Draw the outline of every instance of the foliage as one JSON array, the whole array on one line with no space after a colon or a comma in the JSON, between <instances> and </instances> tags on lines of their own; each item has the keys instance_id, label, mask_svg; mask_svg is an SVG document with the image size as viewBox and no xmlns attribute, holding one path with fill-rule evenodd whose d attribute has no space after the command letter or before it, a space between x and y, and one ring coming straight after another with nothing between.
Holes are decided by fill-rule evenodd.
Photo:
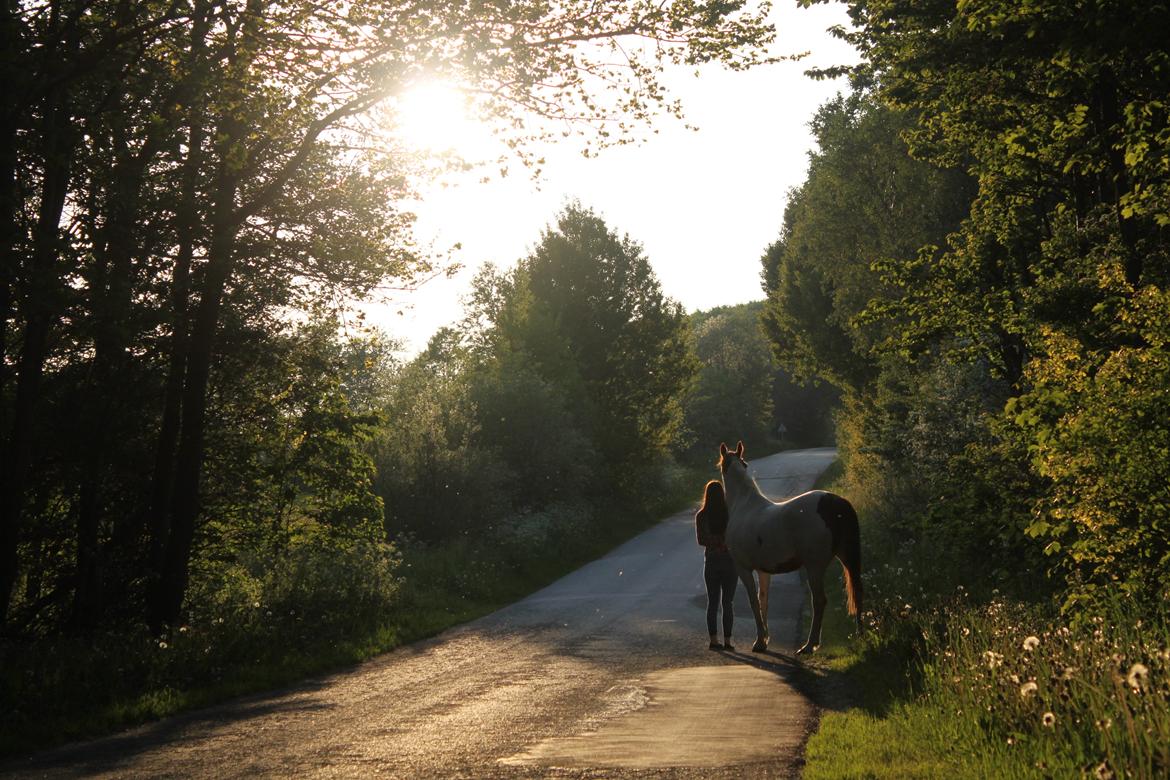
<instances>
[{"instance_id":1,"label":"foliage","mask_svg":"<svg viewBox=\"0 0 1170 780\"><path fill-rule=\"evenodd\" d=\"M502 119L501 133L516 155L536 167L531 141L566 129L584 137L587 148L630 141L657 113L679 114L660 77L666 63L719 63L738 70L762 62L772 34L764 9L737 4L630 2L605 8L579 0L487 4L359 0L341 12L317 2L12 2L0 8L0 77L8 86L0 100L0 465L0 626L25 635L145 621L158 633L180 618L193 562L226 493L212 464L221 445L244 471L237 486L278 515L295 503L332 527L368 524L376 510L361 477L349 498L338 481L365 467L353 448L355 420L333 400L301 415L313 434L283 439L289 451L264 464L237 433L278 436L254 392L279 386L279 372L310 367L258 363L259 385L228 375L280 339L290 316L331 323L339 305L388 282L405 286L435 269L414 244L406 201L430 167L403 150L394 135L400 96L424 81L445 78L465 88L479 112ZM291 483L278 470L305 466ZM226 514L248 525L247 512Z\"/></svg>"},{"instance_id":2,"label":"foliage","mask_svg":"<svg viewBox=\"0 0 1170 780\"><path fill-rule=\"evenodd\" d=\"M668 458L682 434L683 398L698 368L691 349L687 319L678 304L665 297L641 246L628 236L618 236L595 212L572 204L562 211L531 254L505 275L489 267L478 277L465 323L469 348L475 360L496 373L524 364L552 389L611 477L622 480L622 491L635 490L635 481L625 473L629 465Z\"/></svg>"},{"instance_id":3,"label":"foliage","mask_svg":"<svg viewBox=\"0 0 1170 780\"><path fill-rule=\"evenodd\" d=\"M781 360L829 378L847 391L841 441L857 483L869 484L951 527L972 552L991 543L1022 570L1035 569L1040 550L1063 582L1065 608L1076 617L1124 594L1152 614L1164 611L1170 534L1166 514L1166 415L1165 292L1170 262L1165 230L1170 167L1163 117L1170 76L1165 45L1150 30L1170 23L1165 7L1122 3L1093 4L861 0L848 3L853 29L836 31L859 48L865 61L849 71L858 94L827 105L814 125L821 149L813 158L808 180L788 206L783 236L764 260L771 336ZM866 171L869 160L877 160L898 198L882 200L882 183L860 189L841 172ZM867 216L884 213L873 205L897 203L901 209L889 223ZM913 482L897 474L913 467Z\"/></svg>"},{"instance_id":4,"label":"foliage","mask_svg":"<svg viewBox=\"0 0 1170 780\"><path fill-rule=\"evenodd\" d=\"M767 451L779 445L781 441L820 444L831 440L832 421L830 412L837 400L832 390L822 383L796 384L786 371L776 366L760 323L763 304L756 302L692 313L690 323L700 368L696 383L685 400L687 452L690 461L710 462L712 449L719 441L734 442L742 439L754 451ZM787 432L781 437L777 430L782 423Z\"/></svg>"},{"instance_id":5,"label":"foliage","mask_svg":"<svg viewBox=\"0 0 1170 780\"><path fill-rule=\"evenodd\" d=\"M686 421L697 457L708 460L718 443L742 440L753 450L765 448L773 427L772 389L774 370L769 349L758 324L758 306L742 305L691 315L696 357L701 363L698 379L686 403Z\"/></svg>"},{"instance_id":6,"label":"foliage","mask_svg":"<svg viewBox=\"0 0 1170 780\"><path fill-rule=\"evenodd\" d=\"M1035 583L1016 578L987 561L1004 558L1001 553L963 567L935 540L913 543L859 493L858 505L866 554L867 631L861 638L830 648L820 664L824 678L844 677L833 689L850 691L839 712L826 713L808 748L806 774L811 777L1064 777L1158 777L1166 773L1170 714L1170 629L1163 615L1145 615L1141 603L1113 591L1091 619L1076 621L1060 615L1053 602L1033 603ZM851 620L831 597L829 621L846 633ZM830 487L855 496L854 487L841 483Z\"/></svg>"}]
</instances>

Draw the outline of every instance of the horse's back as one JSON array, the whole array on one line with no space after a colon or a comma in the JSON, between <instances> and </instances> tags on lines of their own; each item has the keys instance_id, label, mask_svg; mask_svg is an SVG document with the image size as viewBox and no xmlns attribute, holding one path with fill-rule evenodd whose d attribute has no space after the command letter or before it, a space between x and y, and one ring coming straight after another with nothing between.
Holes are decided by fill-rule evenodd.
<instances>
[{"instance_id":1,"label":"horse's back","mask_svg":"<svg viewBox=\"0 0 1170 780\"><path fill-rule=\"evenodd\" d=\"M821 490L813 490L780 502L770 502L755 509L742 528L747 533L746 546L751 552L753 567L772 573L790 571L805 565L824 565L831 559L833 541L829 525L817 510L824 497L834 495Z\"/></svg>"}]
</instances>

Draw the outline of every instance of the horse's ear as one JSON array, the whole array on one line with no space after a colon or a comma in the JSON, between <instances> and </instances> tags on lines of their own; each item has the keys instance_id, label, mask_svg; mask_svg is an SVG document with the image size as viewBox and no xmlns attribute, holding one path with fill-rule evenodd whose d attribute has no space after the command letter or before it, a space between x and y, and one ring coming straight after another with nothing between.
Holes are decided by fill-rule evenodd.
<instances>
[{"instance_id":1,"label":"horse's ear","mask_svg":"<svg viewBox=\"0 0 1170 780\"><path fill-rule=\"evenodd\" d=\"M720 443L719 451L721 456L726 456L729 450L725 443Z\"/></svg>"},{"instance_id":2,"label":"horse's ear","mask_svg":"<svg viewBox=\"0 0 1170 780\"><path fill-rule=\"evenodd\" d=\"M737 456L742 458L744 451L744 445L742 441L738 441L735 452Z\"/></svg>"}]
</instances>

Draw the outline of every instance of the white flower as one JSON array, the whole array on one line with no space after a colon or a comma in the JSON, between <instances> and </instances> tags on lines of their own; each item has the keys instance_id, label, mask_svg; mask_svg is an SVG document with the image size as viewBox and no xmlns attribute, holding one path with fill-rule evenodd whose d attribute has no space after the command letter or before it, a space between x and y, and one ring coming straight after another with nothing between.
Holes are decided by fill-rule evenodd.
<instances>
[{"instance_id":1,"label":"white flower","mask_svg":"<svg viewBox=\"0 0 1170 780\"><path fill-rule=\"evenodd\" d=\"M1055 714L1049 711L1042 714L1042 723L1044 727L1049 728L1053 728L1055 724L1056 720Z\"/></svg>"},{"instance_id":2,"label":"white flower","mask_svg":"<svg viewBox=\"0 0 1170 780\"><path fill-rule=\"evenodd\" d=\"M1030 652L1034 650L1039 646L1040 642L1039 638L1033 635L1031 635L1023 640L1023 650Z\"/></svg>"},{"instance_id":3,"label":"white flower","mask_svg":"<svg viewBox=\"0 0 1170 780\"><path fill-rule=\"evenodd\" d=\"M1095 769L1094 775L1097 780L1112 780L1115 776L1114 772L1109 767L1107 763L1103 761L1102 763L1098 765Z\"/></svg>"},{"instance_id":4,"label":"white flower","mask_svg":"<svg viewBox=\"0 0 1170 780\"><path fill-rule=\"evenodd\" d=\"M1038 692L1038 684L1034 681L1029 681L1020 686L1020 693L1021 697L1026 699Z\"/></svg>"},{"instance_id":5,"label":"white flower","mask_svg":"<svg viewBox=\"0 0 1170 780\"><path fill-rule=\"evenodd\" d=\"M963 637L969 636L970 632L970 628L965 626L961 629L961 633Z\"/></svg>"},{"instance_id":6,"label":"white flower","mask_svg":"<svg viewBox=\"0 0 1170 780\"><path fill-rule=\"evenodd\" d=\"M165 641L160 641L159 640L158 645L159 648L164 650L168 648L168 643Z\"/></svg>"},{"instance_id":7,"label":"white flower","mask_svg":"<svg viewBox=\"0 0 1170 780\"><path fill-rule=\"evenodd\" d=\"M1135 693L1145 689L1148 680L1149 670L1145 665L1139 662L1133 664L1130 668L1127 678L1127 683Z\"/></svg>"},{"instance_id":8,"label":"white flower","mask_svg":"<svg viewBox=\"0 0 1170 780\"><path fill-rule=\"evenodd\" d=\"M984 658L990 669L994 669L1001 665L1003 661L1003 656L991 650L984 652Z\"/></svg>"}]
</instances>

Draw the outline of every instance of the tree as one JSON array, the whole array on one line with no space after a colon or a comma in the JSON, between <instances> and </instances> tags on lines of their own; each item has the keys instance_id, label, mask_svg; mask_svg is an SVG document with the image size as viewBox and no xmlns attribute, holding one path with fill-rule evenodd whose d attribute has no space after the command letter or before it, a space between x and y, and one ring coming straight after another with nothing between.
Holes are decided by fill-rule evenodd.
<instances>
[{"instance_id":1,"label":"tree","mask_svg":"<svg viewBox=\"0 0 1170 780\"><path fill-rule=\"evenodd\" d=\"M76 528L77 574L89 602L77 601L77 615L100 612L103 561L126 552L134 567L149 566L149 621L159 630L176 619L182 604L200 511L213 378L227 333L274 332L276 311L356 295L389 278L402 282L427 269L409 237L411 217L397 207L409 188L407 163L388 140L396 96L422 78L449 78L467 86L483 112L508 118L508 140L522 158L530 140L547 132L524 119L562 120L602 143L622 143L659 110L675 111L658 78L664 62L721 62L736 69L758 63L771 34L762 12L745 12L739 4L528 2L499 5L371 0L348 4L343 15L322 3L198 0L180 3L74 2L6 3L0 11L1 73L11 86L0 105L0 230L3 275L0 279L4 460L0 467L0 620L7 617L23 544L40 542L29 475L55 473L75 487L45 484L40 496L61 495ZM50 389L82 413L83 445L58 447L48 441ZM119 475L153 473L150 487L127 502ZM130 402L119 385L129 375L147 397ZM59 460L72 464L64 471L39 468Z\"/></svg>"},{"instance_id":2,"label":"tree","mask_svg":"<svg viewBox=\"0 0 1170 780\"><path fill-rule=\"evenodd\" d=\"M616 473L651 454L665 455L681 434L682 399L698 368L689 346L687 322L681 306L665 297L641 247L627 236L619 237L593 211L572 204L558 216L556 226L548 229L531 255L521 261L514 273L511 296L523 305L523 318L514 324L500 322L511 329L504 337L512 350L524 352L543 376L563 389L603 460Z\"/></svg>"},{"instance_id":3,"label":"tree","mask_svg":"<svg viewBox=\"0 0 1170 780\"><path fill-rule=\"evenodd\" d=\"M692 314L690 320L695 342L695 352L701 367L695 384L685 401L686 419L691 451L696 458L710 460L712 452L719 442L743 440L752 451L761 451L768 445L770 431L775 427L772 393L775 371L770 348L760 328L759 315L762 307L758 304L744 304L736 307L721 307L707 312Z\"/></svg>"},{"instance_id":4,"label":"tree","mask_svg":"<svg viewBox=\"0 0 1170 780\"><path fill-rule=\"evenodd\" d=\"M1019 464L1020 477L1010 492L983 484L1015 504L1011 524L1041 540L1070 587L1068 605L1078 607L1121 592L1155 610L1164 607L1170 539L1162 487L1170 481L1165 458L1151 455L1164 449L1165 334L1159 324L1165 318L1170 255L1165 229L1170 222L1170 135L1166 134L1170 55L1159 32L1170 23L1166 6L1128 2L1019 4L994 0L972 3L869 0L848 3L855 29L839 32L866 57L851 75L885 104L914 118L904 134L912 157L946 168L963 168L976 184L976 194L961 224L938 249L882 263L882 281L899 292L872 307L877 321L910 323L881 350L884 356L938 354L955 369L986 370L996 381L969 383L962 396L993 408L984 427L998 452ZM984 505L977 509L991 524L998 509Z\"/></svg>"}]
</instances>

